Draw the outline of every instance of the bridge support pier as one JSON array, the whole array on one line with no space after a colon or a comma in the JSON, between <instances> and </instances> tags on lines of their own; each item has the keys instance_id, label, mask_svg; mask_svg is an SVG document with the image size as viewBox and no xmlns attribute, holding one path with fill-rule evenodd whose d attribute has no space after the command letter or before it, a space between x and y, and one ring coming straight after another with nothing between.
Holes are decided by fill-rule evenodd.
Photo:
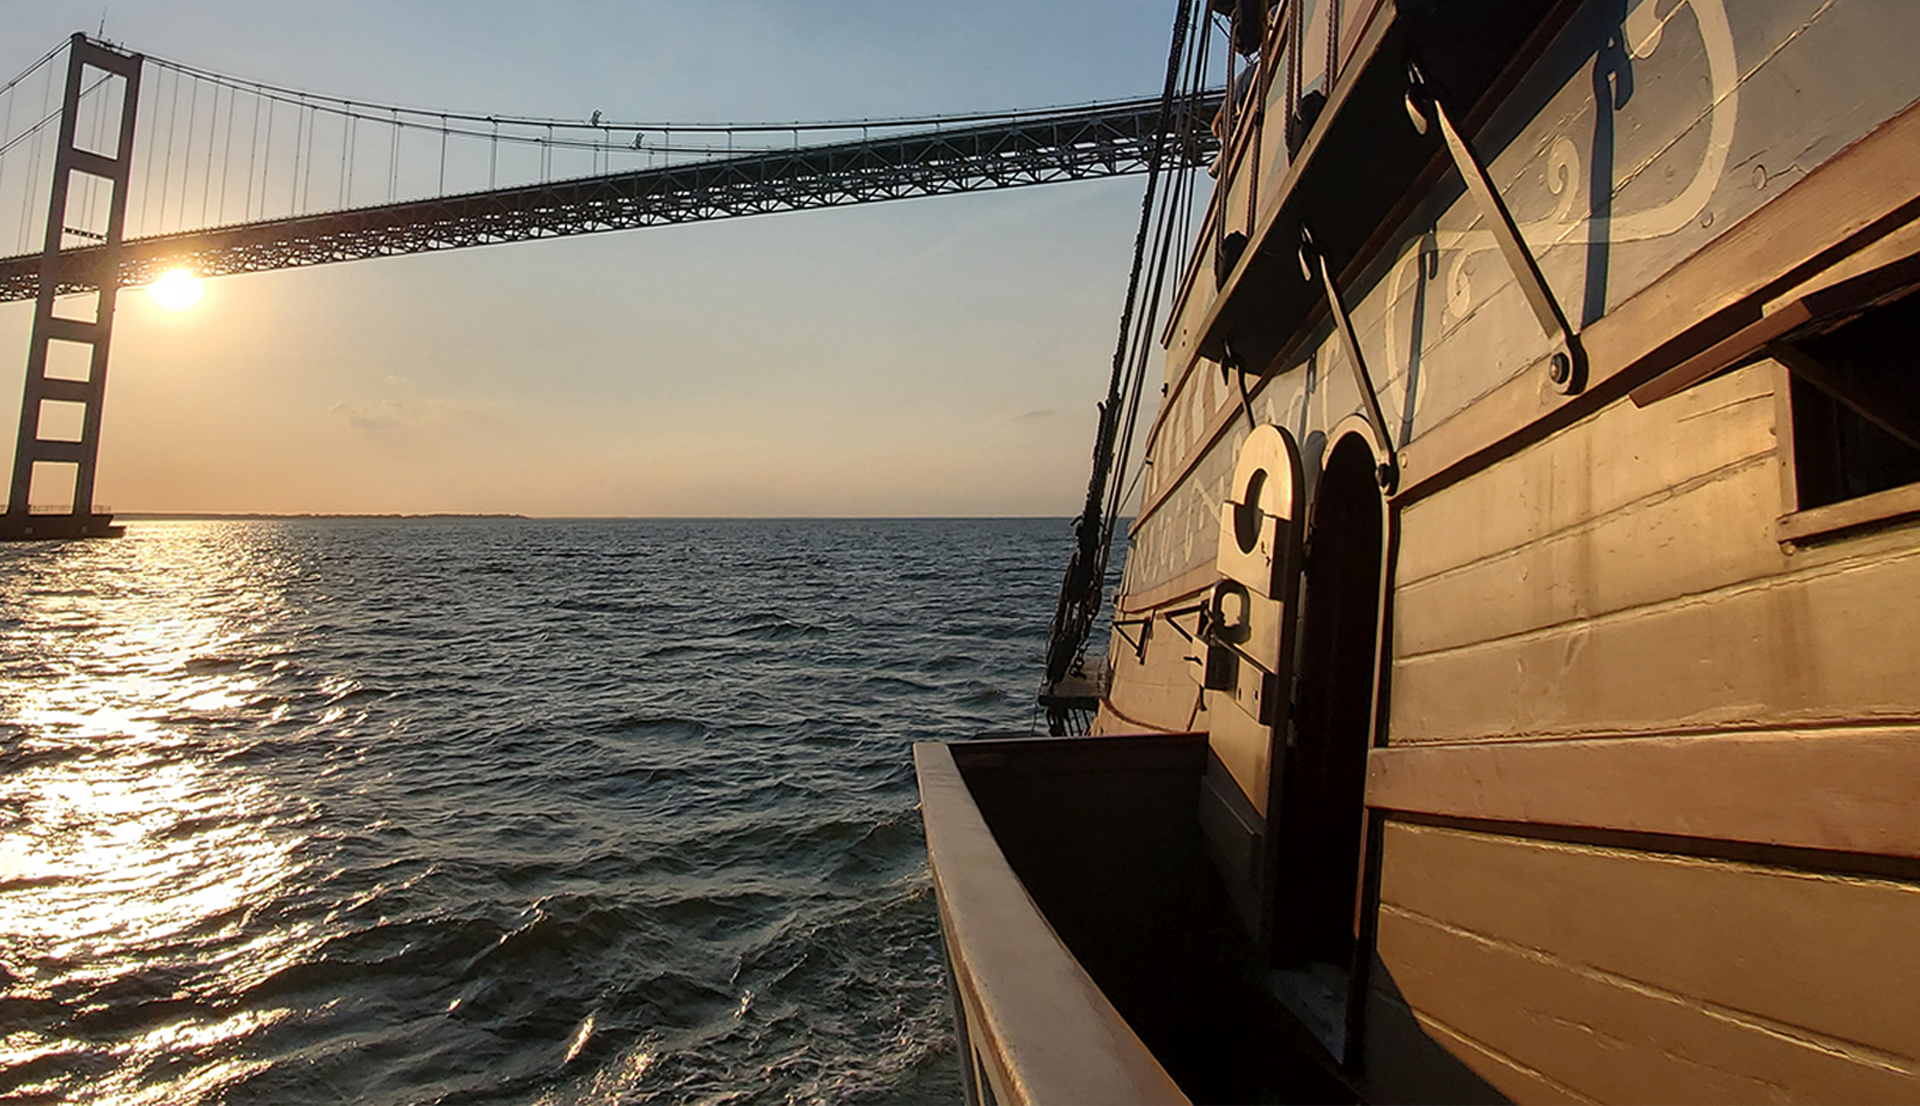
<instances>
[{"instance_id":1,"label":"bridge support pier","mask_svg":"<svg viewBox=\"0 0 1920 1106\"><path fill-rule=\"evenodd\" d=\"M93 494L112 323L118 287L142 57L105 48L76 33L71 42L18 433L7 512L0 519L0 540L118 536L125 528L112 525L111 515L94 511ZM111 150L93 150L75 144L81 95L98 83L111 95L114 77L120 81L118 125ZM69 202L75 173L105 181L110 191L104 228L88 227ZM67 504L33 505L36 468L57 483L71 471L71 493ZM58 291L97 288L90 319L55 314ZM70 235L80 245L103 247L91 256L92 273L77 272L61 251ZM78 437L42 437L46 414L70 425L74 407L79 408ZM59 375L49 374L49 356L56 348L76 356L59 358Z\"/></svg>"}]
</instances>

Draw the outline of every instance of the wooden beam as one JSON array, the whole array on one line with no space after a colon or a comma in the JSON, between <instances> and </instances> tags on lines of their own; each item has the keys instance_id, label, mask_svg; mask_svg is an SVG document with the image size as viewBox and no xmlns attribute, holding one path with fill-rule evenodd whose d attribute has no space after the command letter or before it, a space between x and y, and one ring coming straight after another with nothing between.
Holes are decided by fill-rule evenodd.
<instances>
[{"instance_id":1,"label":"wooden beam","mask_svg":"<svg viewBox=\"0 0 1920 1106\"><path fill-rule=\"evenodd\" d=\"M1768 353L1765 347L1804 327L1840 317L1906 292L1920 282L1920 221L1900 228L1763 306L1758 320L1631 391L1634 403L1642 407L1674 394L1737 363Z\"/></svg>"},{"instance_id":2,"label":"wooden beam","mask_svg":"<svg viewBox=\"0 0 1920 1106\"><path fill-rule=\"evenodd\" d=\"M1920 515L1920 484L1909 484L1864 496L1794 512L1781 517L1776 524L1776 539L1782 542L1798 541L1814 536L1880 523L1892 523Z\"/></svg>"},{"instance_id":3,"label":"wooden beam","mask_svg":"<svg viewBox=\"0 0 1920 1106\"><path fill-rule=\"evenodd\" d=\"M1160 583L1136 591L1119 593L1115 601L1116 610L1129 615L1169 605L1195 596L1208 588L1218 579L1220 574L1216 564L1210 560Z\"/></svg>"},{"instance_id":4,"label":"wooden beam","mask_svg":"<svg viewBox=\"0 0 1920 1106\"><path fill-rule=\"evenodd\" d=\"M1831 731L1783 731L1663 737L1400 746L1374 749L1369 756L1367 802L1374 809L1464 819L1576 827L1920 859L1920 724Z\"/></svg>"}]
</instances>

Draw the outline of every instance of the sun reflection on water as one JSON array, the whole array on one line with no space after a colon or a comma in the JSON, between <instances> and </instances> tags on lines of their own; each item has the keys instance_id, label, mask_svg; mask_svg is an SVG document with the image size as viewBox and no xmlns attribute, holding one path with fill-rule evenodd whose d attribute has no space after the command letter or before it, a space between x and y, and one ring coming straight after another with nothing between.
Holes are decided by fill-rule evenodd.
<instances>
[{"instance_id":1,"label":"sun reflection on water","mask_svg":"<svg viewBox=\"0 0 1920 1106\"><path fill-rule=\"evenodd\" d=\"M216 529L148 526L118 542L15 547L5 550L0 582L0 997L10 1014L0 1032L0 1095L55 1095L112 1101L190 1101L216 1093L255 1068L234 1046L289 1012L245 999L247 991L298 959L320 939L310 924L249 925L255 914L300 881L301 803L240 764L233 754L285 712L265 688L280 641L279 574L271 561L235 556Z\"/></svg>"}]
</instances>

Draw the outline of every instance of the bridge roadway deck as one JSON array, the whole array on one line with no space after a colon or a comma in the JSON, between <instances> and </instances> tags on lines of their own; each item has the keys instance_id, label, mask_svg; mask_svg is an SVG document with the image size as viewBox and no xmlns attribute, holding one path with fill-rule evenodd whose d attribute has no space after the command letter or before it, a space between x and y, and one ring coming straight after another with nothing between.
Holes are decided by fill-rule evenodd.
<instances>
[{"instance_id":1,"label":"bridge roadway deck","mask_svg":"<svg viewBox=\"0 0 1920 1106\"><path fill-rule=\"evenodd\" d=\"M207 277L693 221L1131 174L1147 171L1160 121L1157 98L1108 104L1000 123L785 150L132 239L123 244L118 273L121 285L147 284L168 268L183 266ZM1170 126L1168 144L1162 164L1182 168L1204 165L1217 148L1205 123L1219 103L1216 93L1191 101L1189 125ZM42 257L38 253L0 259L0 302L33 299L38 293ZM85 292L99 285L102 248L81 246L60 253L59 291Z\"/></svg>"}]
</instances>

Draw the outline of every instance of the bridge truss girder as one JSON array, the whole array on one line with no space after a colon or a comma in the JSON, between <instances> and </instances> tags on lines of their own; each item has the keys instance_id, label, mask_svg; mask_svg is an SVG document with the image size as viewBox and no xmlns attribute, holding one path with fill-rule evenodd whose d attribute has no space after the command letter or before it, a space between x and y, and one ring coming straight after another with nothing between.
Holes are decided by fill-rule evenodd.
<instances>
[{"instance_id":1,"label":"bridge truss girder","mask_svg":"<svg viewBox=\"0 0 1920 1106\"><path fill-rule=\"evenodd\" d=\"M744 156L127 240L120 249L119 284L146 284L177 265L208 277L668 224L1124 175L1147 171L1159 128L1159 101L1140 100L999 123ZM1188 120L1170 127L1162 166L1185 169L1207 164L1217 147L1205 123L1219 103L1216 94L1187 102ZM35 255L0 259L0 302L34 298L38 294L44 258ZM58 268L58 292L84 292L96 286L103 258L98 246L62 251Z\"/></svg>"}]
</instances>

